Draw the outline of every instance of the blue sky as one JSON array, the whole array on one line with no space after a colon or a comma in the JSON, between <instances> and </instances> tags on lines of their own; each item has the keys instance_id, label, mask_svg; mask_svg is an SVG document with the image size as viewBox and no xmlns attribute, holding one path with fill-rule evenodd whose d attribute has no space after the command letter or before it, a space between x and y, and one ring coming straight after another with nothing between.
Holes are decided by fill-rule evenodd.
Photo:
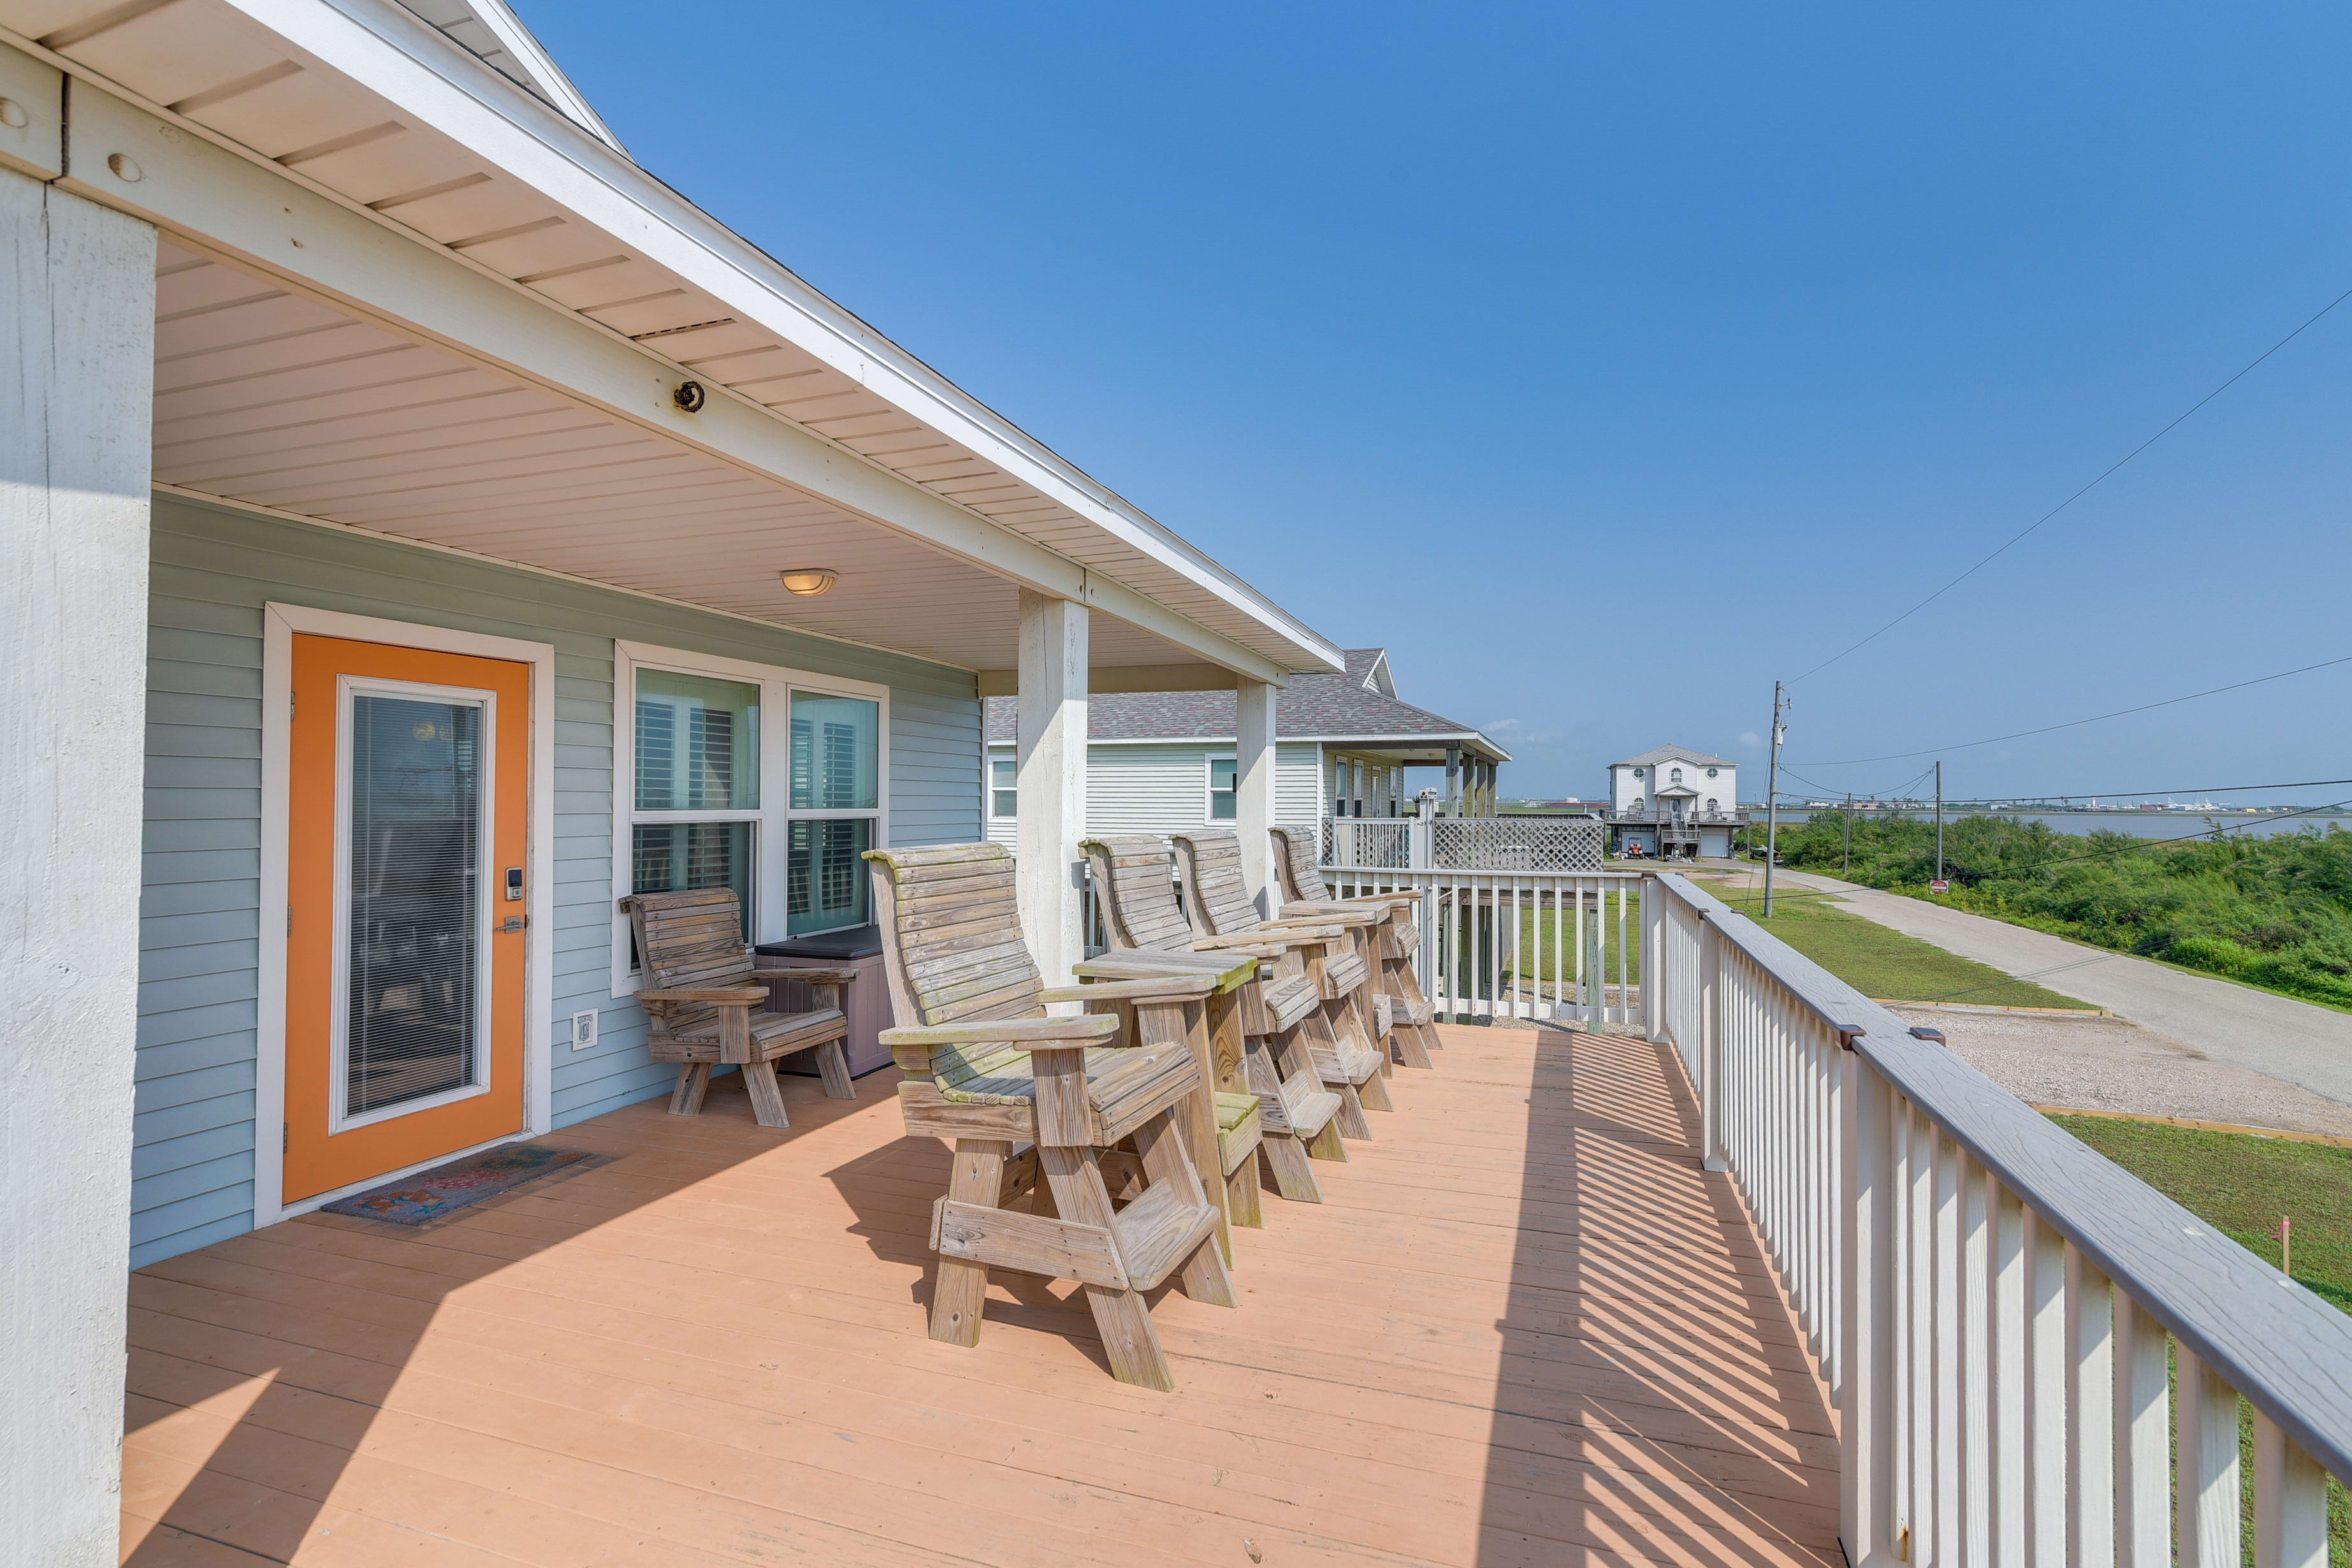
<instances>
[{"instance_id":1,"label":"blue sky","mask_svg":"<svg viewBox=\"0 0 2352 1568\"><path fill-rule=\"evenodd\" d=\"M1608 761L1668 739L1759 762L1773 680L1809 669L2052 507L2352 284L2352 12L2316 5L1881 7L772 5L521 0L520 12L642 163L992 405L1348 646L1386 644L1406 698L1491 730L1516 751L1506 794L1597 793ZM2352 558L2352 304L2347 304L2136 462L1927 613L1796 686L1787 759L1820 786L1889 788L1926 763L1830 763L1979 740L2352 653L2343 599ZM1954 795L2158 789L2350 776L2351 667L2006 745L1947 752Z\"/></svg>"}]
</instances>

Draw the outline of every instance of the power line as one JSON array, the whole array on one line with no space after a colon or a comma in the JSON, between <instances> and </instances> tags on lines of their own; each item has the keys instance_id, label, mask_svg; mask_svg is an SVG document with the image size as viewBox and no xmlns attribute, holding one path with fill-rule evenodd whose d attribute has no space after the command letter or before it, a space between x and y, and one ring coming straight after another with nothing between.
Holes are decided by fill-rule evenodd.
<instances>
[{"instance_id":1,"label":"power line","mask_svg":"<svg viewBox=\"0 0 2352 1568\"><path fill-rule=\"evenodd\" d=\"M2256 685L2352 662L2352 654L2299 668L2197 692L2077 720L1976 741L1866 758L1807 763L1808 766L1855 765L1934 755L2047 733L2241 689Z\"/></svg>"},{"instance_id":2,"label":"power line","mask_svg":"<svg viewBox=\"0 0 2352 1568\"><path fill-rule=\"evenodd\" d=\"M2253 792L2352 784L2352 777L2314 781L2293 781L2237 786L2187 786L2105 789L2065 793L2013 791L2002 797L2005 803L2015 803L2022 806L2042 802L2058 802L2109 796L2115 797ZM1884 794L1892 795L1925 776L1924 773ZM1977 802L1947 801L1947 805L1981 805L1994 797L1987 796ZM1826 791L1831 788L1790 773L1790 776ZM1856 799L1876 798L1856 791ZM1784 764L1782 772L1790 772Z\"/></svg>"},{"instance_id":3,"label":"power line","mask_svg":"<svg viewBox=\"0 0 2352 1568\"><path fill-rule=\"evenodd\" d=\"M1796 684L1861 648L1951 590L2061 513L2158 441L2351 297L2352 289L2348 289L2080 489L1966 570L1868 635L1795 678L1790 684Z\"/></svg>"}]
</instances>

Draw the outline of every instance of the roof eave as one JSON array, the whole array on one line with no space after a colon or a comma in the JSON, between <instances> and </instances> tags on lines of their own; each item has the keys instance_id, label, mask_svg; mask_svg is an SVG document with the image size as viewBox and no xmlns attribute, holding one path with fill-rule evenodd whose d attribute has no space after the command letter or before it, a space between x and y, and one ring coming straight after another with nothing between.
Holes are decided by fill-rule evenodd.
<instances>
[{"instance_id":1,"label":"roof eave","mask_svg":"<svg viewBox=\"0 0 2352 1568\"><path fill-rule=\"evenodd\" d=\"M563 190L534 178L530 183L605 228L593 210L598 199L625 203L643 222L622 226L641 244L648 223L725 268L749 292L730 295L720 279L697 279L717 297L858 377L874 393L1003 466L1108 533L1223 599L1290 647L1280 660L1295 670L1343 670L1343 652L1233 573L1036 440L819 290L556 108L512 81L394 0L315 0L315 4L375 37L567 163L577 183ZM226 1L342 69L331 37L287 34L303 6L282 0ZM647 254L666 266L676 262L649 245ZM394 98L387 84L369 79L370 89ZM807 339L830 340L830 356Z\"/></svg>"}]
</instances>

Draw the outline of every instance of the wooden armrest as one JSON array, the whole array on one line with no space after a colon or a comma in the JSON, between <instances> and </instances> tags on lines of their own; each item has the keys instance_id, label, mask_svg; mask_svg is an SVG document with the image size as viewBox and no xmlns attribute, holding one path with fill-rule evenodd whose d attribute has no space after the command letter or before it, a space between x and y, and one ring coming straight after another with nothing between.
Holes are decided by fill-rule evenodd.
<instances>
[{"instance_id":1,"label":"wooden armrest","mask_svg":"<svg viewBox=\"0 0 2352 1568\"><path fill-rule=\"evenodd\" d=\"M1280 916L1293 919L1309 919L1351 926L1365 925L1384 918L1384 911L1366 909L1351 901L1323 903L1286 903L1281 907Z\"/></svg>"},{"instance_id":2,"label":"wooden armrest","mask_svg":"<svg viewBox=\"0 0 2352 1568\"><path fill-rule=\"evenodd\" d=\"M638 1001L688 1004L740 1005L749 1005L761 1004L769 999L769 992L765 986L719 987L641 990L635 994Z\"/></svg>"},{"instance_id":3,"label":"wooden armrest","mask_svg":"<svg viewBox=\"0 0 2352 1568\"><path fill-rule=\"evenodd\" d=\"M1106 1015L1067 1018L1041 1016L992 1021L976 1021L948 1026L896 1027L879 1032L877 1038L886 1047L948 1047L971 1044L1003 1043L1024 1048L1045 1048L1078 1047L1105 1043L1119 1028L1118 1017Z\"/></svg>"},{"instance_id":4,"label":"wooden armrest","mask_svg":"<svg viewBox=\"0 0 2352 1568\"><path fill-rule=\"evenodd\" d=\"M850 968L809 967L788 969L756 969L751 972L753 979L763 982L799 981L818 984L848 984L856 979L858 972Z\"/></svg>"},{"instance_id":5,"label":"wooden armrest","mask_svg":"<svg viewBox=\"0 0 2352 1568\"><path fill-rule=\"evenodd\" d=\"M1255 932L1247 934L1255 940L1297 944L1337 940L1344 936L1351 924L1360 925L1368 922L1326 921L1316 918L1301 917L1290 919L1278 919L1266 922Z\"/></svg>"},{"instance_id":6,"label":"wooden armrest","mask_svg":"<svg viewBox=\"0 0 2352 1568\"><path fill-rule=\"evenodd\" d=\"M1215 975L1198 970L1171 971L1163 975L1066 987L1047 988L1041 993L1041 1000L1048 1004L1068 1002L1088 1003L1129 1000L1194 1000L1210 994L1217 987Z\"/></svg>"},{"instance_id":7,"label":"wooden armrest","mask_svg":"<svg viewBox=\"0 0 2352 1568\"><path fill-rule=\"evenodd\" d=\"M1327 937L1318 938L1312 931L1280 929L1271 937L1265 931L1194 938L1193 946L1201 951L1228 951L1263 957L1277 956L1290 946L1312 940L1324 940L1339 935L1339 928L1329 928Z\"/></svg>"}]
</instances>

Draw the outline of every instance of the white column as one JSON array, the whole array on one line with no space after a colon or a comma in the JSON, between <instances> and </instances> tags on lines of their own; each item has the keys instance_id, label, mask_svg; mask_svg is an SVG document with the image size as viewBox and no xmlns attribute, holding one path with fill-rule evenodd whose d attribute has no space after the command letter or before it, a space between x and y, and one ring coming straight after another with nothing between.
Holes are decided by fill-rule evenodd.
<instances>
[{"instance_id":1,"label":"white column","mask_svg":"<svg viewBox=\"0 0 2352 1568\"><path fill-rule=\"evenodd\" d=\"M1016 741L1018 909L1027 944L1048 986L1069 985L1085 950L1079 842L1086 834L1087 804L1088 609L1080 604L1023 589L1019 596Z\"/></svg>"},{"instance_id":2,"label":"white column","mask_svg":"<svg viewBox=\"0 0 2352 1568\"><path fill-rule=\"evenodd\" d=\"M0 714L0 971L7 979L0 1016L0 1561L80 1568L117 1562L138 962L155 260L153 228L11 171L0 170L0 665L9 687Z\"/></svg>"},{"instance_id":3,"label":"white column","mask_svg":"<svg viewBox=\"0 0 2352 1568\"><path fill-rule=\"evenodd\" d=\"M1243 879L1256 899L1261 916L1271 916L1278 903L1268 830L1276 821L1276 687L1244 678L1236 683L1236 832L1241 845ZM1297 825L1307 832L1319 832L1319 824Z\"/></svg>"}]
</instances>

